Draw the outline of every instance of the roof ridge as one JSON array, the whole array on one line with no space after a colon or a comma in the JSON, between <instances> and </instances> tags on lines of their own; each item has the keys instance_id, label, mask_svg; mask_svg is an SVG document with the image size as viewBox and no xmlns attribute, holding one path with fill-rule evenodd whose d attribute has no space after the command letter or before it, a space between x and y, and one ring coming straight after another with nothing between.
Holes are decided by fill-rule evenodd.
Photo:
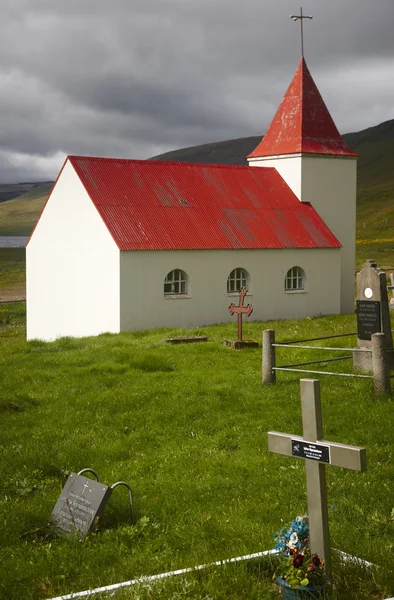
<instances>
[{"instance_id":1,"label":"roof ridge","mask_svg":"<svg viewBox=\"0 0 394 600\"><path fill-rule=\"evenodd\" d=\"M80 155L68 155L66 159L75 160L92 160L114 162L142 164L157 165L167 165L183 167L185 166L202 167L224 169L248 169L252 168L248 165L217 164L193 162L156 160L148 159L135 159L111 157L90 156Z\"/></svg>"}]
</instances>

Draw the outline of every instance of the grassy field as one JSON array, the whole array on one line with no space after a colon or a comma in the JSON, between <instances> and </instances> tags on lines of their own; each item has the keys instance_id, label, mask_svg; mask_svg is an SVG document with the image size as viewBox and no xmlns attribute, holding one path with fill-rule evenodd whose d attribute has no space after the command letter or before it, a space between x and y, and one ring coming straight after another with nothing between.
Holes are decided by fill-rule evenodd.
<instances>
[{"instance_id":1,"label":"grassy field","mask_svg":"<svg viewBox=\"0 0 394 600\"><path fill-rule=\"evenodd\" d=\"M273 534L295 516L307 512L303 461L272 454L267 452L267 430L302 434L298 378L293 374L280 374L277 386L261 386L261 350L231 351L220 344L234 335L236 324L231 324L188 330L188 334L207 334L209 343L168 346L162 338L186 333L180 330L143 331L79 339L63 338L53 343L25 342L25 308L23 304L0 304L1 444L0 482L1 560L0 597L9 600L49 598L54 596L273 548ZM381 566L369 570L334 560L335 600L379 600L394 595L394 415L392 398L374 395L371 380L321 377L325 437L330 440L367 447L368 471L359 473L327 467L332 546ZM260 560L208 570L123 591L120 598L277 599L278 595L271 583L272 565ZM123 479L133 486L137 524L130 525L127 492L120 488L114 492L97 532L82 542L55 538L46 524L68 474L86 467L95 468L106 485ZM260 340L263 327L274 327L279 340L355 331L354 315L262 324L247 323L244 336ZM281 364L310 358L312 352L288 350L277 359ZM338 338L332 345L355 345L347 338ZM351 367L346 361L336 364L345 371Z\"/></svg>"},{"instance_id":2,"label":"grassy field","mask_svg":"<svg viewBox=\"0 0 394 600\"><path fill-rule=\"evenodd\" d=\"M25 248L0 248L0 298L3 297L7 298L11 297L24 296L26 287L25 282L26 278L25 267Z\"/></svg>"}]
</instances>

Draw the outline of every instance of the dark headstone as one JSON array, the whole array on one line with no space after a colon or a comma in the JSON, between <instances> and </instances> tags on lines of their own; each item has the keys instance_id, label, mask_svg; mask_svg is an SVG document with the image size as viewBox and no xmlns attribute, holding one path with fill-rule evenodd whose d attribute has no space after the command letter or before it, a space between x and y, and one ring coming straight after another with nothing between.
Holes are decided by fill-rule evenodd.
<instances>
[{"instance_id":1,"label":"dark headstone","mask_svg":"<svg viewBox=\"0 0 394 600\"><path fill-rule=\"evenodd\" d=\"M97 520L102 514L111 493L111 488L103 484L83 476L71 473L54 508L51 517L51 522L58 532L65 537L73 536L77 531L81 540L95 527Z\"/></svg>"},{"instance_id":2,"label":"dark headstone","mask_svg":"<svg viewBox=\"0 0 394 600\"><path fill-rule=\"evenodd\" d=\"M386 274L377 265L373 260L367 260L361 270L357 275L357 327L358 333L357 348L361 350L355 350L353 354L353 364L355 370L372 371L372 343L371 338L372 334L381 332L385 334L386 349L393 349L393 344L388 300ZM394 366L394 353L388 353L389 366Z\"/></svg>"}]
</instances>

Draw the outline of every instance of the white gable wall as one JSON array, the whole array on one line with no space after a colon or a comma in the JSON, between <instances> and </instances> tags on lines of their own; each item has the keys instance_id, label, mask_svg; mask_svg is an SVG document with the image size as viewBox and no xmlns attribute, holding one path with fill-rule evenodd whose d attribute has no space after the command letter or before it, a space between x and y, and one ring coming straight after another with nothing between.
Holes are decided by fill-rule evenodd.
<instances>
[{"instance_id":1,"label":"white gable wall","mask_svg":"<svg viewBox=\"0 0 394 600\"><path fill-rule=\"evenodd\" d=\"M298 199L301 199L301 167L302 163L301 154L293 155L282 155L271 157L267 157L252 159L248 159L248 164L252 167L266 167L275 168L280 174L287 184L291 189Z\"/></svg>"},{"instance_id":2,"label":"white gable wall","mask_svg":"<svg viewBox=\"0 0 394 600\"><path fill-rule=\"evenodd\" d=\"M119 251L117 247L69 161L67 161L28 244L26 251L27 339L36 338L50 340L66 335L79 337L98 334L107 331L117 333L120 327L119 304Z\"/></svg>"},{"instance_id":3,"label":"white gable wall","mask_svg":"<svg viewBox=\"0 0 394 600\"><path fill-rule=\"evenodd\" d=\"M340 312L340 249L286 249L278 250L140 251L121 252L120 266L121 278L121 299L120 324L121 330L149 329L159 327L186 327L232 321L236 325L236 316L230 317L228 307L232 301L238 304L238 295L227 295L227 278L234 268L241 267L247 270L251 279L246 303L253 303L254 310L250 320L292 319ZM164 279L172 269L180 269L188 273L190 288L190 297L173 298L164 296ZM300 266L306 273L306 292L285 292L284 283L286 273L293 266Z\"/></svg>"}]
</instances>

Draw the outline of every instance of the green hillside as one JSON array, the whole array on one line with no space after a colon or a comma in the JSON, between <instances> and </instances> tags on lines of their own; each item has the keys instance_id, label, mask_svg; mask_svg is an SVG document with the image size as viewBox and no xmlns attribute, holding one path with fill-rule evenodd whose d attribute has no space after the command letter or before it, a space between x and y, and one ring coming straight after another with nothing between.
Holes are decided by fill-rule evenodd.
<instances>
[{"instance_id":1,"label":"green hillside","mask_svg":"<svg viewBox=\"0 0 394 600\"><path fill-rule=\"evenodd\" d=\"M41 212L49 193L53 186L53 182L46 182L32 188L23 194L6 201L0 202L0 235L20 235L22 236L30 234Z\"/></svg>"}]
</instances>

